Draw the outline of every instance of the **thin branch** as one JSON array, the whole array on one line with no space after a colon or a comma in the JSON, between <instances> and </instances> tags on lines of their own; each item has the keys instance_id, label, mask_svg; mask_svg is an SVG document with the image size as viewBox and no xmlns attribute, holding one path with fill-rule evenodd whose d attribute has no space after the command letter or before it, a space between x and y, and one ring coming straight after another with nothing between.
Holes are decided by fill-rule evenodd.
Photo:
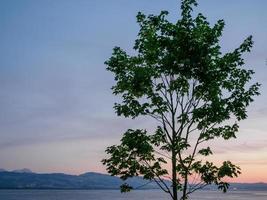
<instances>
[{"instance_id":1,"label":"thin branch","mask_svg":"<svg viewBox=\"0 0 267 200\"><path fill-rule=\"evenodd\" d=\"M161 118L161 117L155 114L149 113L148 114L149 116L153 118L157 121L161 123L162 123Z\"/></svg>"},{"instance_id":2,"label":"thin branch","mask_svg":"<svg viewBox=\"0 0 267 200\"><path fill-rule=\"evenodd\" d=\"M157 178L158 179L154 178L153 179L161 189L165 192L170 194L172 198L173 198L172 194L169 188L162 178L157 174L146 160L144 160L145 164L148 166L151 171ZM162 184L164 185L161 185Z\"/></svg>"},{"instance_id":3,"label":"thin branch","mask_svg":"<svg viewBox=\"0 0 267 200\"><path fill-rule=\"evenodd\" d=\"M171 144L173 140L170 135L166 126L165 121L163 117L163 114L162 117L163 128L167 136L170 141Z\"/></svg>"},{"instance_id":4,"label":"thin branch","mask_svg":"<svg viewBox=\"0 0 267 200\"><path fill-rule=\"evenodd\" d=\"M153 181L148 181L148 182L144 184L134 188L135 190L138 189L139 189L151 183Z\"/></svg>"},{"instance_id":5,"label":"thin branch","mask_svg":"<svg viewBox=\"0 0 267 200\"><path fill-rule=\"evenodd\" d=\"M185 194L188 195L192 193L197 190L202 189L208 185L207 183L204 183L200 185L200 186L195 188L190 191L189 191Z\"/></svg>"},{"instance_id":6,"label":"thin branch","mask_svg":"<svg viewBox=\"0 0 267 200\"><path fill-rule=\"evenodd\" d=\"M154 152L160 155L165 157L166 158L170 159L171 161L171 157L168 156L158 151L154 150Z\"/></svg>"}]
</instances>

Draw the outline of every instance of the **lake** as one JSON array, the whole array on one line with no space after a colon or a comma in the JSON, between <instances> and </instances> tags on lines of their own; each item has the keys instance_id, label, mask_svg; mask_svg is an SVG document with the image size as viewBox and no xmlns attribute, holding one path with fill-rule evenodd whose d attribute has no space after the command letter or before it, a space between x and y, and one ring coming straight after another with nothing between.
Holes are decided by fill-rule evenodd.
<instances>
[{"instance_id":1,"label":"lake","mask_svg":"<svg viewBox=\"0 0 267 200\"><path fill-rule=\"evenodd\" d=\"M145 190L133 191L129 193L122 194L118 191L114 190L0 190L0 200L169 200L168 196L159 190ZM223 193L216 191L200 191L195 193L191 196L191 200L253 200L267 200L267 191L230 191L227 193Z\"/></svg>"}]
</instances>

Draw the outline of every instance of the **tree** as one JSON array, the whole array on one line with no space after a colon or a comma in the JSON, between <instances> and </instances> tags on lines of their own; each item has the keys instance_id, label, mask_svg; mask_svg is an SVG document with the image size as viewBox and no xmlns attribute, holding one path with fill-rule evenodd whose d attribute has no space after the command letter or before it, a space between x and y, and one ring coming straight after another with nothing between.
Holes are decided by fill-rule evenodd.
<instances>
[{"instance_id":1,"label":"tree","mask_svg":"<svg viewBox=\"0 0 267 200\"><path fill-rule=\"evenodd\" d=\"M225 54L221 53L219 42L224 26L224 21L220 20L212 27L203 15L192 16L192 8L198 4L195 0L183 0L181 4L181 18L174 24L165 19L169 12L163 11L158 15L145 15L139 12L137 16L137 21L141 27L134 46L137 55L130 56L119 47L115 47L111 58L105 62L108 70L114 73L116 85L112 87L113 93L122 97L122 102L114 105L116 113L120 116L135 118L139 116L146 116L151 117L159 123L154 133L149 133L145 130L127 130L121 140L121 144L108 147L106 151L110 156L102 161L111 175L119 176L124 180L130 177L141 176L145 179L155 181L161 189L170 195L173 200L188 199L189 194L210 184L215 184L225 192L229 184L225 181L225 177L236 177L240 172L240 168L229 161L225 161L221 166L217 166L212 162L208 160L208 156L212 154L212 148L208 145L214 138L222 138L228 140L235 137L238 130L238 122L247 118L246 110L255 95L259 95L260 84L257 83L247 86L254 72L243 68L244 62L242 54L250 51L253 43L250 35L240 46L231 52ZM125 184L120 188L124 191L130 191L131 186ZM166 178L170 178L171 186L166 183Z\"/></svg>"}]
</instances>

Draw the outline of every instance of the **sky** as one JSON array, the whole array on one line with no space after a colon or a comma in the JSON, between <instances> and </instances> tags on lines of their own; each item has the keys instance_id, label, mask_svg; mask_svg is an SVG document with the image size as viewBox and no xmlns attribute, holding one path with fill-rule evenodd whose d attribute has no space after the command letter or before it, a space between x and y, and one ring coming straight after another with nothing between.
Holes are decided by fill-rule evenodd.
<instances>
[{"instance_id":1,"label":"sky","mask_svg":"<svg viewBox=\"0 0 267 200\"><path fill-rule=\"evenodd\" d=\"M138 32L138 27L135 16L139 10L147 14L156 14L163 10L170 11L169 20L174 21L180 17L180 3L176 0L149 0L25 0L0 0L0 167L9 170L24 168L28 168L36 172L61 172L73 174L79 174L89 171L106 172L100 161L105 157L105 147L118 143L123 132L129 128L148 128L154 125L151 120L144 118L133 120L117 117L113 109L114 103L120 99L113 96L110 89L114 82L113 75L105 69L104 61L110 58L113 46L119 46L126 50L129 54L133 53L132 47ZM242 175L234 182L267 182L267 81L267 11L267 1L257 0L216 1L211 0L200 0L194 13L202 12L213 25L219 19L225 19L226 26L221 40L222 52L234 50L248 35L253 35L254 45L251 53L245 55L246 67L255 70L253 82L257 81L261 83L261 96L257 97L248 110L248 119L240 123L240 130L235 140L224 142L219 140L215 142L214 148L216 153L212 159L218 163L226 160L230 160L242 167Z\"/></svg>"}]
</instances>

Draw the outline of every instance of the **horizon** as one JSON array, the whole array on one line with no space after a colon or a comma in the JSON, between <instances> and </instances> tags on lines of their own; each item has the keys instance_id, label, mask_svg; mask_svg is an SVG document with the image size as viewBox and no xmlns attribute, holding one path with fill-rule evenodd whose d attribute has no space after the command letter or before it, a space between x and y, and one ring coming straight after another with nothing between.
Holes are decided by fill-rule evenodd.
<instances>
[{"instance_id":1,"label":"horizon","mask_svg":"<svg viewBox=\"0 0 267 200\"><path fill-rule=\"evenodd\" d=\"M148 14L158 14L162 9L170 12L168 19L173 20L180 18L180 4L175 0L171 1L155 0L152 5L149 1L138 0L133 2L126 2L121 0L75 1L67 1L3 0L0 4L0 24L2 28L0 34L0 82L1 86L0 95L0 167L6 170L19 169L26 167L38 173L44 172L49 173L59 172L76 175L89 171L100 173L107 173L100 161L106 156L105 151L106 147L119 142L122 133L129 128L146 128L151 131L156 125L152 120L143 118L132 120L116 116L112 105L120 99L114 97L110 88L114 83L112 74L106 71L104 62L111 56L113 46L120 46L130 54L133 54L132 47L139 29L135 17L138 11ZM255 71L255 76L250 83L257 82L262 84L260 89L261 95L248 107L248 118L240 123L240 129L236 139L228 141L216 140L213 145L214 153L211 157L214 163L220 163L225 160L230 160L241 167L242 175L230 181L249 183L262 182L267 183L267 128L266 124L267 116L267 62L267 26L263 26L267 20L267 1L255 0L237 0L231 3L200 0L194 13L202 12L212 24L220 19L224 19L226 24L221 40L222 52L230 51L239 45L248 35L252 35L254 43L251 53L245 55L245 66Z\"/></svg>"},{"instance_id":2,"label":"horizon","mask_svg":"<svg viewBox=\"0 0 267 200\"><path fill-rule=\"evenodd\" d=\"M61 174L74 176L78 176L83 175L89 173L91 173L103 175L107 175L113 177L115 177L120 178L117 176L113 176L109 174L106 172L101 172L89 171L85 171L81 173L77 174L66 173L60 172L50 172L52 173L44 172L38 172L32 171L32 170L28 168L16 169L10 170L6 170L2 168L0 168L0 170L4 170L5 171L0 171L0 173L3 172L21 173L25 173L28 174L26 173L41 174ZM233 182L229 181L228 183L230 184L234 183L243 184L266 184L267 186L267 182ZM21 170L29 170L32 172L17 172L15 171L19 171ZM143 176L138 176L141 177ZM167 178L166 180L168 181Z\"/></svg>"}]
</instances>

